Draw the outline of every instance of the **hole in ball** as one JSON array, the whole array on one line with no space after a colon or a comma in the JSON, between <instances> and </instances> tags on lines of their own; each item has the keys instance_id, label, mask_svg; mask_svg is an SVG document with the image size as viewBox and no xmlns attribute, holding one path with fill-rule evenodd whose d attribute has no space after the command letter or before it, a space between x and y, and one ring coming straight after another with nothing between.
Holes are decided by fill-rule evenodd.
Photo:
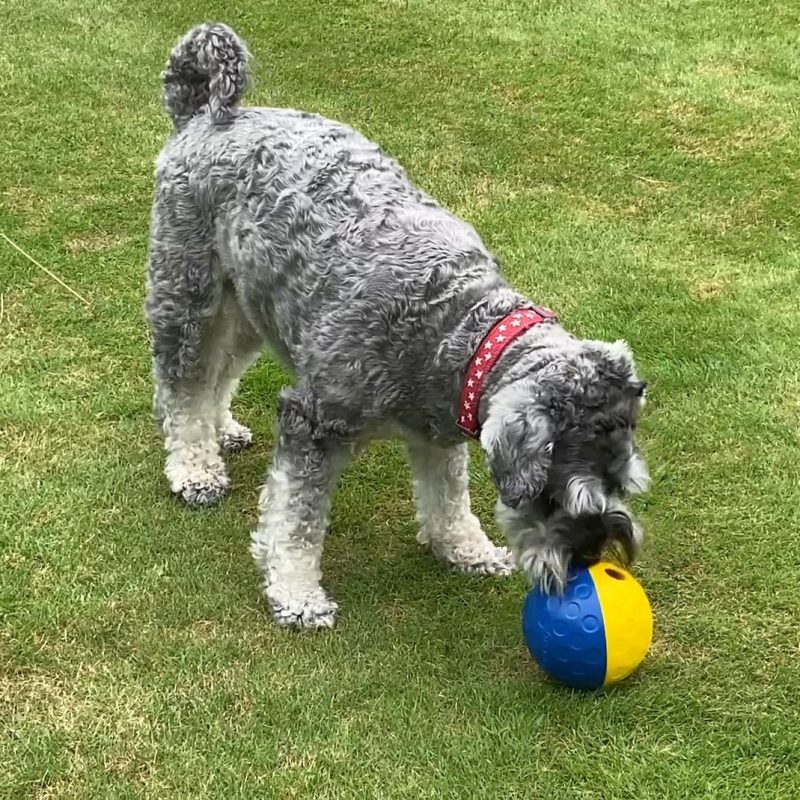
<instances>
[{"instance_id":1,"label":"hole in ball","mask_svg":"<svg viewBox=\"0 0 800 800\"><path fill-rule=\"evenodd\" d=\"M605 571L608 576L616 580L624 580L625 576L619 571L612 568L605 568Z\"/></svg>"}]
</instances>

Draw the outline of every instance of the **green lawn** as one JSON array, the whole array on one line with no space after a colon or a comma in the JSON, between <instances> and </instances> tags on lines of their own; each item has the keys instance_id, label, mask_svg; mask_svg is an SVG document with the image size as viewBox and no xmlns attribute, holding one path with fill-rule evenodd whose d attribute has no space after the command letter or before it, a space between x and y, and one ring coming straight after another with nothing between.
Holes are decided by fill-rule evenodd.
<instances>
[{"instance_id":1,"label":"green lawn","mask_svg":"<svg viewBox=\"0 0 800 800\"><path fill-rule=\"evenodd\" d=\"M0 798L504 798L673 800L800 797L800 202L800 5L782 0L227 0L143 1L11 0L2 6L0 68L0 230L91 301L84 305L0 239ZM206 18L220 18L240 30L257 58L254 103L303 107L353 124L398 158L420 185L476 226L519 288L554 308L579 335L629 339L651 390L640 437L654 476L653 490L637 505L649 538L638 571L657 614L655 643L642 672L606 695L578 695L545 682L526 654L518 623L525 581L476 579L445 573L416 546L407 466L395 445L375 447L346 474L325 555L326 581L342 606L335 632L299 636L274 629L260 599L247 544L270 448L276 392L287 378L266 358L246 377L236 412L258 435L256 446L230 463L235 489L217 510L191 512L170 497L162 473L162 449L150 419L150 368L142 299L153 160L170 129L160 110L160 71L176 38ZM490 526L494 493L476 452L474 503Z\"/></svg>"}]
</instances>

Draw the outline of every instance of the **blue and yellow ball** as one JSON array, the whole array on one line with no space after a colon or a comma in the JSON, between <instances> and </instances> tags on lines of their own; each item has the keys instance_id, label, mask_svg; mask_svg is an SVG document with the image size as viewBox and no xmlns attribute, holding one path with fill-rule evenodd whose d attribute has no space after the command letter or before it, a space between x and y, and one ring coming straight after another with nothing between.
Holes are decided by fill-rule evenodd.
<instances>
[{"instance_id":1,"label":"blue and yellow ball","mask_svg":"<svg viewBox=\"0 0 800 800\"><path fill-rule=\"evenodd\" d=\"M590 690L613 685L633 673L645 658L652 640L653 620L650 604L642 587L631 574L617 565L607 562L599 562L591 566L572 566L563 596L547 595L537 588L528 593L523 609L523 632L529 650L538 664L551 678L574 688Z\"/></svg>"}]
</instances>

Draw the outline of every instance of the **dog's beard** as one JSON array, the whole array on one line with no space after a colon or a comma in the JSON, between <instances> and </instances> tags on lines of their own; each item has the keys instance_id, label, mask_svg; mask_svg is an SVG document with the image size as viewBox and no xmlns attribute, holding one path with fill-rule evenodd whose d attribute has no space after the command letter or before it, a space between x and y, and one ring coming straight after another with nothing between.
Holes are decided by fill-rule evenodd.
<instances>
[{"instance_id":1,"label":"dog's beard","mask_svg":"<svg viewBox=\"0 0 800 800\"><path fill-rule=\"evenodd\" d=\"M610 498L606 512L573 516L556 504L538 497L513 509L498 501L497 518L511 546L518 564L533 586L537 586L547 593L563 593L569 568L573 562L590 564L596 562L606 553L624 565L628 565L636 558L642 537L641 531L626 506L616 498Z\"/></svg>"}]
</instances>

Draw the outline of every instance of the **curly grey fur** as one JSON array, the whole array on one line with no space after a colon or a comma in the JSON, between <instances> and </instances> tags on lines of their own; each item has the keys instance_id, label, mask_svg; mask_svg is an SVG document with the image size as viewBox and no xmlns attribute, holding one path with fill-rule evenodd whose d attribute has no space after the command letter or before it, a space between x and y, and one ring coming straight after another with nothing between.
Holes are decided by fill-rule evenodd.
<instances>
[{"instance_id":1,"label":"curly grey fur","mask_svg":"<svg viewBox=\"0 0 800 800\"><path fill-rule=\"evenodd\" d=\"M172 117L176 129L180 130L198 112L205 109L213 123L229 122L235 114L239 101L250 85L250 75L248 67L249 53L245 45L230 28L220 23L207 23L191 30L175 47L163 76L163 103L165 111Z\"/></svg>"},{"instance_id":2,"label":"curly grey fur","mask_svg":"<svg viewBox=\"0 0 800 800\"><path fill-rule=\"evenodd\" d=\"M175 48L165 75L165 105L177 128L158 159L149 251L147 314L152 333L157 415L166 439L169 485L191 503L214 503L229 487L219 443L249 441L249 432L230 417L229 402L241 374L265 344L296 376L295 386L280 393L280 440L252 550L264 573L266 594L281 625L331 625L335 608L319 587L319 559L332 486L349 453L370 438L390 431L412 442L422 540L447 562L495 574L509 571L504 552L492 546L469 510L463 442L455 422L461 384L471 356L494 321L530 302L508 285L475 230L412 185L401 166L348 126L296 110L236 107L247 82L247 48L229 28L216 23L195 28ZM644 392L626 345L577 340L555 322L532 328L509 348L494 368L479 410L487 461L501 494L501 518L530 577L558 588L572 556L582 554L584 521L596 532L590 550L607 540L632 540L633 524L617 496L644 487L647 473L633 446L633 430Z\"/></svg>"}]
</instances>

